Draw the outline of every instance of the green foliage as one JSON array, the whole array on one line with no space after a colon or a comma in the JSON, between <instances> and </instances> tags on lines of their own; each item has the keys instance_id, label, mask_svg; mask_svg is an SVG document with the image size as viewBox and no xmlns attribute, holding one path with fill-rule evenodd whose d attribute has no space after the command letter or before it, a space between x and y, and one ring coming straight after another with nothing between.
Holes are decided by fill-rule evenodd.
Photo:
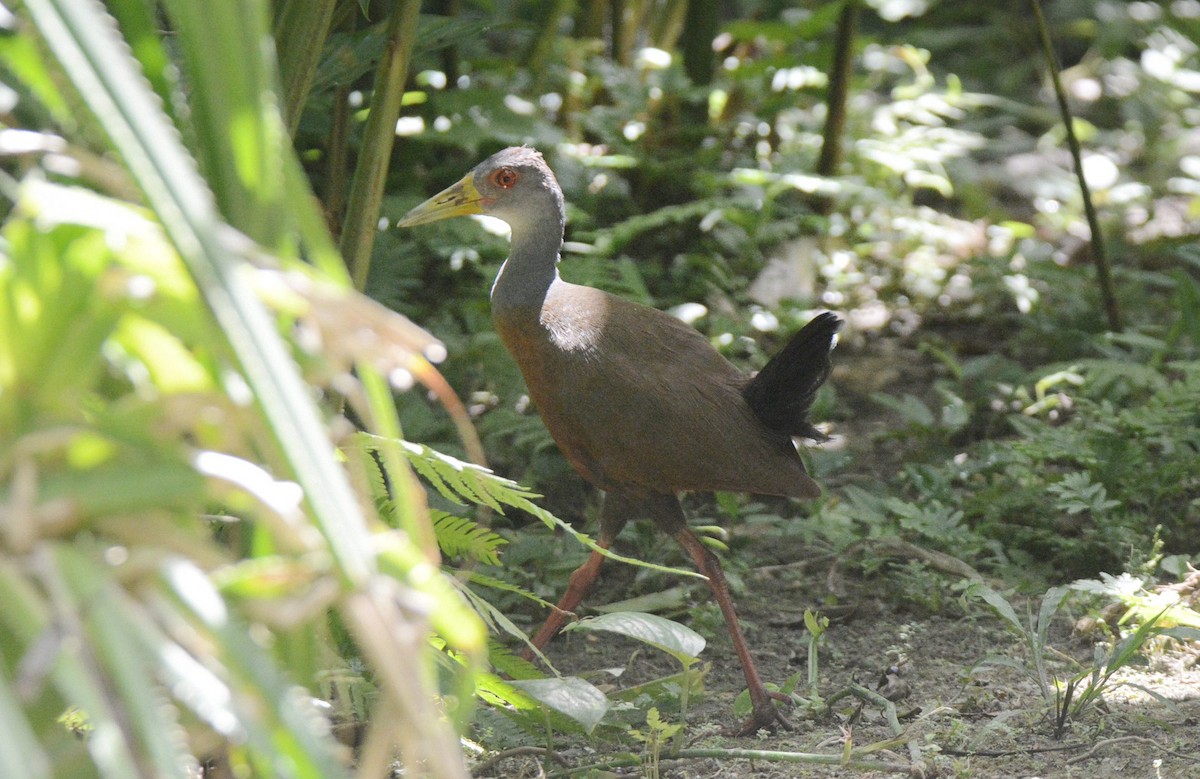
<instances>
[{"instance_id":1,"label":"green foliage","mask_svg":"<svg viewBox=\"0 0 1200 779\"><path fill-rule=\"evenodd\" d=\"M1071 584L1072 589L1103 598L1104 602L1117 602L1128 608L1120 623L1142 626L1152 624L1165 630L1181 626L1193 629L1200 628L1200 613L1181 601L1178 586L1150 587L1146 576L1139 577L1126 572L1116 576L1102 572L1099 579L1083 579Z\"/></svg>"},{"instance_id":2,"label":"green foliage","mask_svg":"<svg viewBox=\"0 0 1200 779\"><path fill-rule=\"evenodd\" d=\"M1078 514L1086 512L1097 518L1107 510L1121 505L1119 501L1106 499L1106 492L1103 484L1092 484L1090 474L1085 471L1065 474L1059 482L1048 486L1048 491L1057 496L1056 508L1069 514Z\"/></svg>"},{"instance_id":3,"label":"green foliage","mask_svg":"<svg viewBox=\"0 0 1200 779\"><path fill-rule=\"evenodd\" d=\"M491 565L500 565L499 548L508 542L502 537L470 520L439 511L432 511L431 515L434 531L443 554L452 558L463 558Z\"/></svg>"},{"instance_id":4,"label":"green foliage","mask_svg":"<svg viewBox=\"0 0 1200 779\"><path fill-rule=\"evenodd\" d=\"M635 3L647 24L599 31L587 14L512 3L497 25L490 4L458 4L456 17L424 16L400 41L414 41L413 79L373 84L370 75L391 46L386 25L363 22L364 4L328 1L298 20L298 3L164 2L161 19L135 0L109 2L115 28L87 2L28 0L0 42L0 66L18 101L3 119L34 150L5 156L0 312L0 499L6 508L0 578L8 593L0 646L1 773L132 776L144 764L166 773L188 761L183 737L236 724L249 739L234 751L248 773L266 775L282 761L328 776L343 770L339 752L314 732L306 705L280 710L290 683L315 688L328 668L354 668L358 718L447 692L460 724L475 685L488 706L478 716L500 744L547 731L609 735L632 723L653 759L676 725L651 716L698 686L699 671L610 698L580 680L544 679L494 645L489 658L528 687L476 672L484 655L482 627L522 640L509 606L547 593L576 556L546 553L558 531L588 550L595 542L557 517L580 518L586 493L532 411L519 375L490 327L486 292L506 250L468 222L411 234L378 231L371 198L345 221L350 159L387 186L382 215L390 219L500 145L530 142L548 152L570 203L564 276L684 314L739 366L754 369L819 306L847 313L846 359L885 342L916 347L921 369L893 385L842 379L818 398L819 417L865 440L854 414L886 415L886 430L859 447L813 454L813 472L829 489L813 516L784 521L723 497L723 513L832 551L865 550L863 569L899 580L913 601L944 609L952 592L926 561L893 562L915 545L1022 582L1097 577L1089 587L1128 604L1138 627L1073 676L1034 669L1063 726L1081 713L1170 618L1186 629L1187 611L1161 612L1153 572L1164 552L1191 559L1199 508L1200 260L1190 244L1200 196L1194 154L1195 24L1172 4L1102 4L1052 8L1092 187L1131 330L1106 336L1080 229L1083 207L1034 58L1010 56L1029 33L1014 5L930 4L915 21L894 25L895 5L870 4L857 36L842 160L833 177L816 176L838 2L811 9L759 7L752 18L721 20L719 66L710 74L676 46L681 30L664 3ZM345 270L321 219L374 242L371 294L435 331L451 355L444 372L477 423L495 474L462 461L457 432L439 406L408 392L395 417L382 375L400 375L432 340L406 343L389 359L354 341L386 321L344 295ZM435 639L397 646L381 613L406 625L386 593L429 597ZM383 717L375 729L413 734L405 758L441 742L442 770L457 750L435 714L406 710L404 724ZM52 669L20 662L51 643L94 647L101 673L74 654ZM1003 618L1044 649L1043 627L1064 600L1052 589L1034 622ZM208 644L231 679L165 664L179 652L204 668ZM339 394L370 429L347 439L341 431ZM377 121L384 96L403 102L401 126ZM246 638L264 625L270 647L254 661ZM526 514L546 527L517 540L509 531ZM815 699L817 636L810 625L809 697ZM480 567L452 576L432 564L443 557ZM508 514L494 530L467 506ZM200 595L227 609L228 623L214 622ZM755 279L764 268L791 273L787 284ZM396 673L395 654L414 658L415 672ZM177 623L200 637L188 645L168 627ZM170 699L181 716L151 718ZM319 215L304 172L324 199ZM115 738L111 755L88 753Z\"/></svg>"},{"instance_id":5,"label":"green foliage","mask_svg":"<svg viewBox=\"0 0 1200 779\"><path fill-rule=\"evenodd\" d=\"M1047 703L1055 702L1056 684L1048 668L1048 633L1053 619L1070 591L1065 587L1054 587L1047 591L1043 597L1038 613L1034 615L1031 609L1027 610L1026 619L1022 621L1009 601L1002 595L984 584L976 584L969 589L967 595L981 598L1023 642L1028 653L1028 670ZM1008 658L991 658L987 662L1014 667L1025 670L1021 662Z\"/></svg>"},{"instance_id":6,"label":"green foliage","mask_svg":"<svg viewBox=\"0 0 1200 779\"><path fill-rule=\"evenodd\" d=\"M14 110L5 115L40 152L4 170L0 183L9 197L0 245L0 523L0 695L6 712L0 734L5 776L185 776L210 759L246 776L349 776L350 762L316 701L326 669L348 665L333 650L352 644L375 676L376 726L402 733L400 762L441 778L466 776L449 713L461 723L468 710L436 704L439 691L465 699L483 656L483 630L449 579L428 565L437 550L420 545L430 519L409 491L405 464L382 458L394 499L391 517L408 532L383 540L363 510L375 495L358 493L329 440L345 421L315 397L348 388L382 435L397 428L390 398L376 370L417 365L433 338L345 289L345 274L285 135L277 109L266 3L165 4L165 17L152 20L141 2L113 2L117 25L98 3L36 0L9 14L0 56ZM332 323L356 322L383 337L408 334L371 354ZM431 622L458 662L435 674L442 655L430 641ZM404 601L429 603L429 621L397 608ZM357 765L382 774L388 750Z\"/></svg>"},{"instance_id":7,"label":"green foliage","mask_svg":"<svg viewBox=\"0 0 1200 779\"><path fill-rule=\"evenodd\" d=\"M657 779L660 775L660 758L664 746L678 736L684 727L681 723L670 723L663 720L657 708L651 707L646 714L646 730L632 729L628 732L631 738L643 744L643 772L647 779Z\"/></svg>"},{"instance_id":8,"label":"green foliage","mask_svg":"<svg viewBox=\"0 0 1200 779\"><path fill-rule=\"evenodd\" d=\"M1143 652L1153 637L1164 634L1168 626L1158 624L1166 610L1139 619L1136 627L1108 645L1097 644L1092 664L1060 677L1051 667L1052 658L1070 658L1052 648L1048 636L1051 623L1072 592L1067 587L1055 587L1045 593L1036 616L1029 609L1023 622L1009 601L999 593L981 584L972 587L967 594L984 600L1025 646L1024 662L1010 657L989 657L984 663L1013 667L1029 675L1038 686L1052 719L1056 738L1061 738L1071 723L1102 702L1104 694L1120 684L1113 678L1123 667L1147 664ZM1070 589L1096 591L1098 582L1079 582ZM1193 629L1179 637L1200 638L1200 632Z\"/></svg>"},{"instance_id":9,"label":"green foliage","mask_svg":"<svg viewBox=\"0 0 1200 779\"><path fill-rule=\"evenodd\" d=\"M1010 57L1029 32L1012 5L990 7L985 15L943 2L903 27L865 13L856 51L844 157L835 177L812 176L827 111L825 87L838 4L760 13L723 24L723 60L708 87L688 82L679 56L635 55L614 24L610 51L590 37L583 7L573 26L514 11L523 23L460 39L452 50L423 52L408 111L424 123L403 145L388 212L394 216L492 150L520 140L546 151L567 195L569 221L562 275L667 309L679 306L726 356L754 368L816 307L837 307L853 321L840 357L898 342L921 357L901 362L901 382L858 382L838 376L819 404L836 431L856 436L848 451L813 453L812 465L828 496L811 517L751 520L758 527L835 552L865 550L863 568L900 581L913 600L934 609L953 607L944 576L978 567L1026 585L1142 568L1158 556L1154 528L1170 553L1188 554L1197 517L1197 267L1185 216L1196 210L1195 168L1183 158L1197 123L1177 73L1197 69L1188 22L1160 3L1156 19L1109 3L1104 25L1078 16L1078 6L1056 6L1052 32L1061 43L1094 196L1109 243L1118 247L1117 281L1131 330L1108 337L1083 246L1082 202L1063 148L1061 122L1041 92L1043 74L1034 58ZM391 303L430 324L455 353L445 373L469 400L494 468L544 494L571 520L584 514L583 491L529 407L522 383L489 327L486 291L504 255L503 242L466 224L382 239L371 287ZM544 594L571 566L542 535L530 534L507 547L529 588ZM444 451L457 452L449 425L419 397L401 399L405 430ZM445 463L433 469L452 499L512 506ZM971 563L932 570L928 557L894 563L914 546ZM752 281L767 266L787 266L798 280L777 289ZM719 496L723 513L746 520L748 506ZM884 432L872 436L854 416L885 417ZM484 11L471 5L453 22L468 30ZM529 51L523 65L502 53Z\"/></svg>"},{"instance_id":10,"label":"green foliage","mask_svg":"<svg viewBox=\"0 0 1200 779\"><path fill-rule=\"evenodd\" d=\"M810 718L825 717L829 712L829 704L821 693L819 654L826 633L830 625L829 618L806 608L803 617L806 630L807 655L806 670L804 678L797 674L791 677L780 687L768 683L768 689L789 695L800 713ZM735 701L734 708L737 715L743 717L749 715L753 707L748 691L742 691ZM803 681L803 693L797 691Z\"/></svg>"},{"instance_id":11,"label":"green foliage","mask_svg":"<svg viewBox=\"0 0 1200 779\"><path fill-rule=\"evenodd\" d=\"M820 507L815 527L802 520L781 527L781 532L803 532L844 548L863 538L898 537L972 561L983 561L1005 572L1020 568L1023 577L1033 570L1061 582L1125 564L1135 567L1153 555L1152 539L1160 537L1170 553L1188 553L1198 509L1200 455L1195 398L1200 390L1200 362L1186 361L1156 363L1125 352L1113 357L1078 360L1069 369L1042 368L1029 377L1032 391L1017 386L987 388L992 397L975 398L970 385L940 392L962 398L973 416L953 435L936 421L924 402L914 397L886 404L912 422L898 434L922 442L924 452L910 458L885 495L851 486ZM1008 431L1008 438L963 442L963 434L980 428L985 417L989 426Z\"/></svg>"}]
</instances>

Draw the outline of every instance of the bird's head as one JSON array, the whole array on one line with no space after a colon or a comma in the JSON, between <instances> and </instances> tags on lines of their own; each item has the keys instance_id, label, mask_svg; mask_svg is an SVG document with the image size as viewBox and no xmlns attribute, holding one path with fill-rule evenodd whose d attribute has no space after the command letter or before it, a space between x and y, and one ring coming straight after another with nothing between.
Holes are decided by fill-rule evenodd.
<instances>
[{"instance_id":1,"label":"bird's head","mask_svg":"<svg viewBox=\"0 0 1200 779\"><path fill-rule=\"evenodd\" d=\"M512 147L496 153L470 171L459 181L410 211L396 225L400 227L413 226L462 215L481 214L492 216L507 222L515 232L534 222L556 215L561 223L563 207L561 190L553 174L538 151L527 147Z\"/></svg>"}]
</instances>

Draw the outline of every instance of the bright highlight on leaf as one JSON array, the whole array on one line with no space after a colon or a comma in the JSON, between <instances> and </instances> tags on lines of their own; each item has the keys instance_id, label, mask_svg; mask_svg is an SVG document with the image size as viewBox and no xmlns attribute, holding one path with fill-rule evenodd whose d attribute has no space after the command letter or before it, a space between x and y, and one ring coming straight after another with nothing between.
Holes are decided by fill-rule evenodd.
<instances>
[{"instance_id":1,"label":"bright highlight on leaf","mask_svg":"<svg viewBox=\"0 0 1200 779\"><path fill-rule=\"evenodd\" d=\"M572 677L511 681L511 685L525 692L543 704L558 712L567 716L583 725L585 731L590 732L598 725L609 707L608 699L601 691L584 680Z\"/></svg>"},{"instance_id":2,"label":"bright highlight on leaf","mask_svg":"<svg viewBox=\"0 0 1200 779\"><path fill-rule=\"evenodd\" d=\"M615 633L640 641L668 653L686 666L695 661L707 644L702 636L686 626L653 614L634 612L617 612L583 619L567 626L564 631L599 631Z\"/></svg>"}]
</instances>

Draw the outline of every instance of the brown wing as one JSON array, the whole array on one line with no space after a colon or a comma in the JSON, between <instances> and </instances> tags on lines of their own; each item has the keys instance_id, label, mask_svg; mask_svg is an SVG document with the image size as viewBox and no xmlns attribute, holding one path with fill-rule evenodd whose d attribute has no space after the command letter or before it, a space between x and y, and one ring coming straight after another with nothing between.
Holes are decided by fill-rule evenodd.
<instances>
[{"instance_id":1,"label":"brown wing","mask_svg":"<svg viewBox=\"0 0 1200 779\"><path fill-rule=\"evenodd\" d=\"M725 490L807 497L819 495L819 487L808 477L789 437L764 427L742 397L747 378L714 350L702 335L670 315L590 288L555 282L540 312L496 312L496 327L521 368L543 420L570 461L587 478L602 488L636 492L660 492Z\"/></svg>"}]
</instances>

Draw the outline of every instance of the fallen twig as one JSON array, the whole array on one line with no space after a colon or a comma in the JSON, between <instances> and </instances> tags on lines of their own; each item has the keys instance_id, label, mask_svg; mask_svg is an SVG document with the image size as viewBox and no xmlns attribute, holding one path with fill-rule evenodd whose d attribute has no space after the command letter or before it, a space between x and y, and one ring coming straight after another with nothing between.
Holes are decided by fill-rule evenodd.
<instances>
[{"instance_id":1,"label":"fallen twig","mask_svg":"<svg viewBox=\"0 0 1200 779\"><path fill-rule=\"evenodd\" d=\"M681 750L676 756L662 758L662 762L696 759L749 760L771 762L831 765L849 769L909 774L913 767L906 763L856 758L845 759L842 755L731 748L692 748ZM598 770L636 766L641 764L642 756L630 753L624 753L612 756L603 762L590 764L555 773L550 776L571 776Z\"/></svg>"},{"instance_id":2,"label":"fallen twig","mask_svg":"<svg viewBox=\"0 0 1200 779\"><path fill-rule=\"evenodd\" d=\"M484 774L504 760L515 757L530 756L547 757L565 768L569 765L563 757L553 750L544 747L524 746L501 751L495 754L475 767L472 773L476 777Z\"/></svg>"},{"instance_id":3,"label":"fallen twig","mask_svg":"<svg viewBox=\"0 0 1200 779\"><path fill-rule=\"evenodd\" d=\"M1066 761L1067 765L1075 764L1091 758L1094 754L1103 748L1120 743L1143 743L1153 745L1165 754L1175 757L1195 762L1200 762L1200 758L1194 756L1176 752L1166 748L1153 739L1147 737L1130 735L1108 739L1097 742L1086 752Z\"/></svg>"},{"instance_id":4,"label":"fallen twig","mask_svg":"<svg viewBox=\"0 0 1200 779\"><path fill-rule=\"evenodd\" d=\"M943 747L939 748L941 754L959 757L1002 757L1077 750L1086 747L1086 743L1077 743L1073 744L1061 745L1049 747L1035 747L1006 750L961 750Z\"/></svg>"},{"instance_id":5,"label":"fallen twig","mask_svg":"<svg viewBox=\"0 0 1200 779\"><path fill-rule=\"evenodd\" d=\"M854 543L847 548L840 558L843 560L860 551L866 550L877 556L888 556L916 560L939 572L974 581L988 582L981 574L968 564L948 554L924 548L894 536L866 540ZM836 591L835 581L840 577L841 563L836 560L826 576L827 587L831 590Z\"/></svg>"}]
</instances>

